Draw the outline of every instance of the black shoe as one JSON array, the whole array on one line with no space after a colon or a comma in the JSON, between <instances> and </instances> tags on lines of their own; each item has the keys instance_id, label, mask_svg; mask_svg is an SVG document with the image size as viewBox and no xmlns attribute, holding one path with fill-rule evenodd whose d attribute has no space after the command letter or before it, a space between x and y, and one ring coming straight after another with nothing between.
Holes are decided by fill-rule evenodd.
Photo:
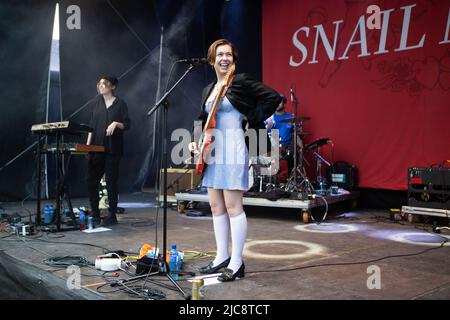
<instances>
[{"instance_id":1,"label":"black shoe","mask_svg":"<svg viewBox=\"0 0 450 320\"><path fill-rule=\"evenodd\" d=\"M221 269L227 266L229 263L231 259L231 257L230 257L221 263L214 267L213 266L213 262L211 262L206 266L200 268L199 271L200 273L207 274L211 274L216 273Z\"/></svg>"},{"instance_id":2,"label":"black shoe","mask_svg":"<svg viewBox=\"0 0 450 320\"><path fill-rule=\"evenodd\" d=\"M109 216L105 218L102 223L103 226L110 226L118 224L118 223L117 219L115 215L107 215Z\"/></svg>"},{"instance_id":3,"label":"black shoe","mask_svg":"<svg viewBox=\"0 0 450 320\"><path fill-rule=\"evenodd\" d=\"M225 268L224 272L220 275L219 275L217 279L222 282L234 281L237 278L243 278L245 275L245 266L243 261L241 266L237 271L237 272L233 274L233 270L228 268Z\"/></svg>"}]
</instances>

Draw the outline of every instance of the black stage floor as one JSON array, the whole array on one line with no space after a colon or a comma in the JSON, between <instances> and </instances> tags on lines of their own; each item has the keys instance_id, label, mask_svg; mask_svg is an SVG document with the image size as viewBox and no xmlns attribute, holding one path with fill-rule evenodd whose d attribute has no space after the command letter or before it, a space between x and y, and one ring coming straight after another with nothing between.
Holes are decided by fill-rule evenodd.
<instances>
[{"instance_id":1,"label":"black stage floor","mask_svg":"<svg viewBox=\"0 0 450 320\"><path fill-rule=\"evenodd\" d=\"M390 221L388 211L332 208L323 224L303 224L298 210L260 207L247 207L249 229L244 256L247 273L245 278L229 283L214 283L214 276L205 288L206 300L248 300L359 299L450 299L450 242L444 243L450 236L444 232L439 235L432 232L430 224L412 224L406 221ZM77 231L50 233L41 232L33 236L25 237L0 232L0 299L100 299L117 300L142 299L143 286L153 292L162 292L167 300L182 300L182 296L172 288L165 277L158 276L128 284L129 288L122 286L110 287L109 282L130 277L121 270L116 278L111 274L104 275L91 266L80 268L80 291L68 286L72 274L65 267L59 268L45 264L43 260L56 256L79 255L92 262L107 249L137 253L145 242L154 246L158 236L158 246L162 249L163 221L163 209L158 209L151 194L140 193L120 196L120 205L125 208L125 213L118 216L119 222L111 231L88 234ZM206 255L216 249L211 216L188 216L195 213L188 210L181 215L175 208L168 209L168 247L175 242L180 250L185 251L184 271L195 273L198 267L208 263L211 258ZM8 214L19 213L27 219L27 210L34 211L35 202L1 204ZM183 275L177 283L187 292L191 291L190 275ZM87 199L76 199L73 203L77 206L87 206ZM322 214L319 207L313 214L320 218ZM204 206L195 210L208 209ZM132 267L128 272L135 273Z\"/></svg>"}]
</instances>

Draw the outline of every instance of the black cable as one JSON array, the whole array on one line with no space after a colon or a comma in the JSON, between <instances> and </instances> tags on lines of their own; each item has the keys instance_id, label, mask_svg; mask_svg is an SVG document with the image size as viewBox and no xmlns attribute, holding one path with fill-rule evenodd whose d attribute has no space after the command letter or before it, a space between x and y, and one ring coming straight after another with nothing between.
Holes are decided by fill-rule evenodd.
<instances>
[{"instance_id":1,"label":"black cable","mask_svg":"<svg viewBox=\"0 0 450 320\"><path fill-rule=\"evenodd\" d=\"M342 263L334 263L314 265L298 267L283 269L252 271L246 272L250 274L260 273L283 272L301 270L320 267L339 266L357 265L361 265L380 261L392 258L407 257L420 255L430 251L438 249L443 248L445 244L450 239L445 239L440 245L439 247L428 248L419 252L415 253L398 255L392 255L374 259L365 261L352 262Z\"/></svg>"},{"instance_id":2,"label":"black cable","mask_svg":"<svg viewBox=\"0 0 450 320\"><path fill-rule=\"evenodd\" d=\"M82 267L88 267L93 269L98 273L97 269L93 268L93 264L88 261L85 257L81 256L76 256L66 255L68 256L52 257L44 260L43 263L50 266L55 267L61 267L65 268L71 265L76 265ZM147 287L139 287L135 288L120 284L125 287L119 290L108 292L103 293L108 293L124 290L129 294L138 296L142 298L149 299L162 299L166 297L161 291ZM104 249L106 252L110 250L103 247L89 244L85 243L74 243L54 241L39 239L28 238L28 240L37 240L45 242L56 243L60 243L80 245L85 245L92 246ZM108 282L99 287L99 288L107 284L110 284L112 281L107 278L107 273L103 273L102 275L85 275L83 276L96 277L94 276L101 277ZM172 289L171 287L161 284L168 289ZM126 270L122 269L120 270L130 275ZM23 239L17 239L17 241L26 241ZM15 241L13 240L6 240L9 241ZM96 291L102 293L98 290ZM32 249L36 249L31 247Z\"/></svg>"},{"instance_id":3,"label":"black cable","mask_svg":"<svg viewBox=\"0 0 450 320\"><path fill-rule=\"evenodd\" d=\"M325 197L316 194L315 196L317 199L317 197L322 199L325 205L325 212L323 216L321 221L316 221L311 212L311 219L318 225L320 225L325 220L328 213L329 208L328 203L325 198Z\"/></svg>"},{"instance_id":4,"label":"black cable","mask_svg":"<svg viewBox=\"0 0 450 320\"><path fill-rule=\"evenodd\" d=\"M107 276L108 272L105 272L101 275L97 275L101 277L107 282L97 287L97 292L102 293L108 294L109 293L113 293L121 291L125 291L130 295L137 296L143 299L161 299L165 298L164 293L151 288L147 287L143 289L138 287L136 290L132 287L121 284L124 288L121 288L109 291L100 291L100 289L107 285L109 285L113 282ZM88 264L86 267L90 268L97 272L99 271ZM138 291L142 289L143 293ZM123 269L120 270L124 271ZM94 276L96 275L91 275Z\"/></svg>"},{"instance_id":5,"label":"black cable","mask_svg":"<svg viewBox=\"0 0 450 320\"><path fill-rule=\"evenodd\" d=\"M74 265L82 267L82 266L93 265L85 257L76 255L75 256L69 255L65 256L59 256L51 257L47 259L44 260L43 263L49 266L56 267L65 267L69 266Z\"/></svg>"},{"instance_id":6,"label":"black cable","mask_svg":"<svg viewBox=\"0 0 450 320\"><path fill-rule=\"evenodd\" d=\"M46 237L48 238L55 239L63 238L66 236L63 234L58 234L52 235L52 233L47 233Z\"/></svg>"},{"instance_id":7,"label":"black cable","mask_svg":"<svg viewBox=\"0 0 450 320\"><path fill-rule=\"evenodd\" d=\"M27 211L31 219L31 216L35 216L37 214L32 214L32 213L29 209L25 208L24 204L25 200L32 196L32 193L31 193L25 197L21 202L21 205L23 209ZM32 222L30 218L29 224L30 223Z\"/></svg>"},{"instance_id":8,"label":"black cable","mask_svg":"<svg viewBox=\"0 0 450 320\"><path fill-rule=\"evenodd\" d=\"M104 250L105 251L111 251L110 249L100 246L88 243L72 242L54 241L47 240L38 238L30 238L27 236L23 237L29 240L38 241L40 241L50 243L62 244L79 245L89 246L99 248ZM19 239L13 239L11 240L5 240L8 241L22 241Z\"/></svg>"},{"instance_id":9,"label":"black cable","mask_svg":"<svg viewBox=\"0 0 450 320\"><path fill-rule=\"evenodd\" d=\"M156 224L156 222L150 219L146 219L142 221L139 221L131 223L131 226L134 227L138 228L139 227L148 227L152 226Z\"/></svg>"},{"instance_id":10,"label":"black cable","mask_svg":"<svg viewBox=\"0 0 450 320\"><path fill-rule=\"evenodd\" d=\"M160 290L148 287L142 288L143 287L133 285L133 286L126 285L120 284L123 286L122 287L112 290L106 291L100 290L104 287L110 283L106 283L97 287L97 292L104 294L108 294L113 293L124 291L128 293L130 295L148 299L159 300L166 298L166 295L161 291Z\"/></svg>"}]
</instances>

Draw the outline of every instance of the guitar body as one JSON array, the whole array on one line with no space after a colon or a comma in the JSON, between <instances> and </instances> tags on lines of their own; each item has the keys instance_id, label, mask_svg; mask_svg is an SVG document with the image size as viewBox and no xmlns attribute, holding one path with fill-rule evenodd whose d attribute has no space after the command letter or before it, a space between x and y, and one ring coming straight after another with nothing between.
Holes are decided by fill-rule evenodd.
<instances>
[{"instance_id":1,"label":"guitar body","mask_svg":"<svg viewBox=\"0 0 450 320\"><path fill-rule=\"evenodd\" d=\"M194 173L199 176L203 174L205 167L205 163L204 158L208 149L212 142L212 136L208 133L210 132L205 132L204 135L203 141L199 157L197 162L196 165Z\"/></svg>"},{"instance_id":2,"label":"guitar body","mask_svg":"<svg viewBox=\"0 0 450 320\"><path fill-rule=\"evenodd\" d=\"M209 154L209 148L212 142L212 136L211 132L216 126L215 115L221 100L225 96L227 88L231 85L236 65L232 64L220 87L219 92L215 98L210 111L204 128L203 129L203 137L197 162L196 163L195 171L194 171L196 175L202 175L206 166L205 161L206 156Z\"/></svg>"}]
</instances>

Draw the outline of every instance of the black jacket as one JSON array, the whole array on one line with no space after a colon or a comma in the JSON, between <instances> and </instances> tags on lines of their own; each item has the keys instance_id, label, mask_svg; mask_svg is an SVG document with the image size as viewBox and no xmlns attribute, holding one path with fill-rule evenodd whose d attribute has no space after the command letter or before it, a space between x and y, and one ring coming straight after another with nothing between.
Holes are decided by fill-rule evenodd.
<instances>
[{"instance_id":1,"label":"black jacket","mask_svg":"<svg viewBox=\"0 0 450 320\"><path fill-rule=\"evenodd\" d=\"M281 100L280 94L262 83L255 80L250 75L243 73L245 74L236 74L226 94L226 96L233 106L246 117L250 128L257 129L265 129L264 121L272 115L276 110ZM203 89L201 111L198 119L203 121L203 128L208 115L205 111L205 103L216 82L213 82Z\"/></svg>"},{"instance_id":2,"label":"black jacket","mask_svg":"<svg viewBox=\"0 0 450 320\"><path fill-rule=\"evenodd\" d=\"M92 133L92 138L91 145L101 145L105 147L105 153L110 154L119 155L123 155L123 131L130 129L130 120L128 116L128 109L127 105L123 100L116 96L116 98L112 105L107 109L103 97L99 96L92 111L90 125L94 130ZM124 124L124 130L116 128L112 136L106 136L106 128L114 121L120 122Z\"/></svg>"}]
</instances>

